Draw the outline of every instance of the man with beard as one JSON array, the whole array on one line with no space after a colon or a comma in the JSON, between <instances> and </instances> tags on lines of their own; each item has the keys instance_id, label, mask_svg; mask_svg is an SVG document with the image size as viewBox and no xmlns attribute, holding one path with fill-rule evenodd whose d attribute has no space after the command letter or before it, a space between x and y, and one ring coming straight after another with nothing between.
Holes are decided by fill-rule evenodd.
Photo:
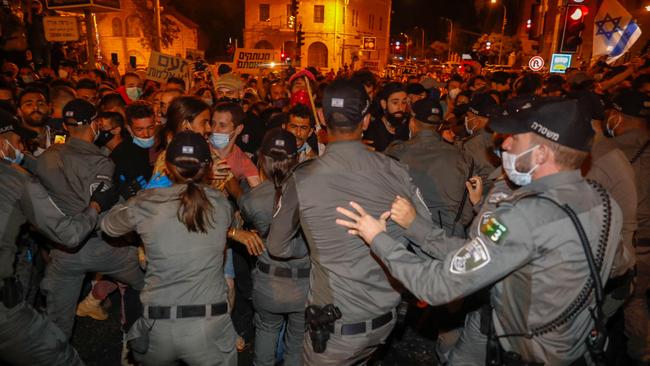
<instances>
[{"instance_id":1,"label":"man with beard","mask_svg":"<svg viewBox=\"0 0 650 366\"><path fill-rule=\"evenodd\" d=\"M29 151L38 156L44 152L52 143L53 134L49 126L46 125L49 114L49 107L48 100L45 94L41 89L33 87L28 87L19 95L18 102L18 114L22 121L22 126L37 133L37 137L27 143Z\"/></svg>"},{"instance_id":2,"label":"man with beard","mask_svg":"<svg viewBox=\"0 0 650 366\"><path fill-rule=\"evenodd\" d=\"M385 85L379 94L378 99L383 113L373 119L364 133L363 138L368 145L372 147L377 151L383 152L390 143L396 140L400 140L407 141L409 136L408 121L410 116L408 110L408 100L406 91L402 83L392 82Z\"/></svg>"}]
</instances>

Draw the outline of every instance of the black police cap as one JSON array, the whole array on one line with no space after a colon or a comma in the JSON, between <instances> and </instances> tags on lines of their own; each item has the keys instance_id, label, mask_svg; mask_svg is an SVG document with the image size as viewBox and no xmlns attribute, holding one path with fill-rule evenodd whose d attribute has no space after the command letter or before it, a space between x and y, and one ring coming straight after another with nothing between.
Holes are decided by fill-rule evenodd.
<instances>
[{"instance_id":1,"label":"black police cap","mask_svg":"<svg viewBox=\"0 0 650 366\"><path fill-rule=\"evenodd\" d=\"M542 98L533 102L530 108L523 109L515 113L506 113L490 119L489 126L494 132L506 134L518 134L532 132L551 141L572 149L589 152L591 146L591 142L594 132L591 126L591 118L585 109L581 108L577 99L550 98Z\"/></svg>"},{"instance_id":2,"label":"black police cap","mask_svg":"<svg viewBox=\"0 0 650 366\"><path fill-rule=\"evenodd\" d=\"M190 131L184 131L175 135L166 150L166 161L177 166L186 166L203 164L210 162L212 158L209 146L207 142L203 136L197 133Z\"/></svg>"},{"instance_id":3,"label":"black police cap","mask_svg":"<svg viewBox=\"0 0 650 366\"><path fill-rule=\"evenodd\" d=\"M423 123L432 124L438 124L442 122L442 109L439 103L429 98L428 98L417 101L411 107L412 111L414 115L415 119Z\"/></svg>"}]
</instances>

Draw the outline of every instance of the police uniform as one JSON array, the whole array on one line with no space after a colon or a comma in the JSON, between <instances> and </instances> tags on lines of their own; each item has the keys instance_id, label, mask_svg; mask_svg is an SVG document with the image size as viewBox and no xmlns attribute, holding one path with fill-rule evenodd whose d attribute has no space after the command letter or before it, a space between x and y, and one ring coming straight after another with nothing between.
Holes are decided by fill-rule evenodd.
<instances>
[{"instance_id":1,"label":"police uniform","mask_svg":"<svg viewBox=\"0 0 650 366\"><path fill-rule=\"evenodd\" d=\"M422 129L408 141L393 142L387 149L385 153L408 165L409 173L415 185L420 188L424 200L431 214L432 221L439 227L445 229L447 235L465 237L465 228L473 219L472 205L468 202L465 183L473 174L473 161L452 145L445 142L437 131L426 129ZM438 103L429 99L423 99L413 104L412 109L415 114L415 118L422 123L438 127L442 120L441 110Z\"/></svg>"},{"instance_id":2,"label":"police uniform","mask_svg":"<svg viewBox=\"0 0 650 366\"><path fill-rule=\"evenodd\" d=\"M304 335L304 312L309 286L309 259L306 244L299 233L295 238L295 251L289 255L293 259L281 260L271 257L266 250L258 258L257 267L253 272L253 304L256 312L254 320L256 331L255 338L254 361L255 365L275 365L276 346L278 342L281 328L286 315L286 341L284 350L284 364L288 366L293 365L302 365L302 347ZM275 192L275 188L270 181L266 180L239 199L239 205L242 217L246 222L251 223L265 240L272 220Z\"/></svg>"},{"instance_id":3,"label":"police uniform","mask_svg":"<svg viewBox=\"0 0 650 366\"><path fill-rule=\"evenodd\" d=\"M143 274L137 262L137 247L112 247L101 239L101 233L97 231L90 235L81 247L72 251L61 248L51 249L50 258L41 287L47 298L47 314L63 331L69 338L72 334L76 305L85 275L89 272L99 272L141 290L143 283ZM114 165L94 144L71 136L66 143L54 145L37 159L36 174L53 201L63 214L70 216L80 213L88 206L92 193L101 186L103 190L111 186ZM90 124L95 116L95 109L88 101L77 99L68 103L64 108L65 123L82 124Z\"/></svg>"},{"instance_id":4,"label":"police uniform","mask_svg":"<svg viewBox=\"0 0 650 366\"><path fill-rule=\"evenodd\" d=\"M480 176L484 183L489 183L488 177L500 164L499 159L494 152L495 148L491 132L485 128L480 128L474 129L469 137L460 142L460 148L471 157L474 162L476 175ZM472 99L468 107L468 111L479 116L489 118L497 116L501 113L501 109L489 94L477 94ZM486 188L490 189L489 184Z\"/></svg>"},{"instance_id":5,"label":"police uniform","mask_svg":"<svg viewBox=\"0 0 650 366\"><path fill-rule=\"evenodd\" d=\"M13 267L16 253L16 241L21 226L28 219L42 228L44 233L56 233L73 245L77 244L69 234L79 231L89 232L96 224L97 214L91 209L74 220L63 216L49 201L46 195L31 197L27 188L34 184L27 173L16 168L4 159L0 159L0 363L6 362L13 365L83 365L82 361L61 330L42 314L37 312L29 305L22 300L21 293L11 298L9 288L15 285L11 280L14 275ZM5 112L0 112L0 133L14 132L20 129Z\"/></svg>"},{"instance_id":6,"label":"police uniform","mask_svg":"<svg viewBox=\"0 0 650 366\"><path fill-rule=\"evenodd\" d=\"M443 237L443 230L428 227L417 220L409 228L409 238L416 243L426 245L437 260L418 258L384 232L376 236L371 245L372 252L382 259L393 275L417 296L433 304L443 304L493 284L490 295L492 310L489 314L500 347L519 356L522 362L541 363L548 365L568 365L587 354L586 338L594 326L589 308L594 307L590 270L576 228L567 214L553 202L570 206L583 227L603 283L610 275L620 239L622 216L620 209L604 190L595 187L583 179L578 170L560 172L537 179L499 202L495 211L481 215L478 235L458 249L460 242ZM558 132L558 143L582 150L587 150L588 120L579 116L576 100L544 105L530 118L510 119L509 125L491 122L494 129L502 132L521 133L527 130L536 132L533 122L547 126L550 130ZM464 332L478 332L481 317L470 316ZM466 359L462 362L452 358L452 364L483 365L485 359Z\"/></svg>"},{"instance_id":7,"label":"police uniform","mask_svg":"<svg viewBox=\"0 0 650 366\"><path fill-rule=\"evenodd\" d=\"M303 349L305 365L349 365L363 363L388 336L395 325L395 307L400 303L400 294L391 284L391 278L376 259L369 254L369 249L359 238L349 235L346 230L335 223L335 208L356 201L376 216L388 210L397 194L417 203L417 213L430 221L430 215L403 165L385 155L370 151L362 141L331 141L323 155L300 165L287 181L274 216L267 242L269 254L283 258L291 256L297 244L293 239L301 226L309 246L311 263L309 304L319 306L332 304L340 309L341 318L328 326L330 331L326 349L323 353L315 353L310 336L305 336ZM361 121L367 109L367 96L361 87L350 86L350 80L332 83L326 90L323 102L326 120L336 111L351 121ZM388 224L388 231L395 237L402 237L403 230L395 224Z\"/></svg>"},{"instance_id":8,"label":"police uniform","mask_svg":"<svg viewBox=\"0 0 650 366\"><path fill-rule=\"evenodd\" d=\"M226 234L232 219L232 210L223 193L201 185L212 208L207 232L190 232L178 218L179 202L178 198L187 188L187 184L176 184L167 188L157 188L141 191L128 202L116 206L101 220L101 228L108 235L118 237L134 230L142 238L148 264L145 276L145 286L140 296L144 309L143 315L131 328L126 338L137 360L146 365L167 365L182 361L190 365L236 365L235 332L228 313L227 288L223 269L226 244ZM204 144L199 161L210 160L209 146L201 136L191 132L179 133L170 144L167 151L168 160L180 156L192 156L198 149L197 138ZM191 153L181 153L191 147L195 150ZM178 150L173 155L170 149Z\"/></svg>"},{"instance_id":9,"label":"police uniform","mask_svg":"<svg viewBox=\"0 0 650 366\"><path fill-rule=\"evenodd\" d=\"M625 314L625 332L628 339L628 355L637 360L650 361L650 317L648 313L649 303L647 292L650 287L650 181L649 177L650 167L650 137L646 126L646 130L629 130L613 138L613 142L621 149L632 166L636 177L635 181L637 192L637 230L635 235L637 267L637 273L634 291L631 298L626 305ZM614 99L614 107L622 113L628 115L646 118L646 124L648 119L647 97L642 93L634 91L625 91Z\"/></svg>"}]
</instances>

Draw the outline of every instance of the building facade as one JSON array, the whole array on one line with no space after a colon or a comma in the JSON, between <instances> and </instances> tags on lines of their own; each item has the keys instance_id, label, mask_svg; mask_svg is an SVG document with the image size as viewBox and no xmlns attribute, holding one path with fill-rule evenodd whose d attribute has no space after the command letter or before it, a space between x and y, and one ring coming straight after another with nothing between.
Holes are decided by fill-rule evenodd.
<instances>
[{"instance_id":1,"label":"building facade","mask_svg":"<svg viewBox=\"0 0 650 366\"><path fill-rule=\"evenodd\" d=\"M524 19L531 19L534 30L529 30L522 26L518 33L522 43L522 64L527 64L529 58L535 55L539 55L549 62L553 53L558 53L559 51L565 16L567 0L523 0L526 4L524 8ZM572 60L572 66L577 67L582 64L589 65L592 53L595 16L602 1L588 0L579 3L589 9L583 21L585 26L581 37L583 41ZM650 13L645 7L650 4L647 0L617 0L635 19L642 31L642 35L622 60L640 53L650 39ZM533 33L533 37L528 36Z\"/></svg>"},{"instance_id":2,"label":"building facade","mask_svg":"<svg viewBox=\"0 0 650 366\"><path fill-rule=\"evenodd\" d=\"M285 56L295 64L296 57L300 51L300 66L315 66L323 71L342 68L346 65L353 69L367 67L376 71L383 70L389 54L389 40L391 0L306 0L298 1L298 15L292 22L291 0L246 0L244 38L244 48L252 48L273 49L284 52ZM304 44L298 51L296 47L296 32L299 28L304 34ZM374 51L363 47L364 37L374 37Z\"/></svg>"},{"instance_id":3,"label":"building facade","mask_svg":"<svg viewBox=\"0 0 650 366\"><path fill-rule=\"evenodd\" d=\"M124 72L131 56L135 56L137 68L145 68L148 63L151 49L144 47L141 41L144 34L144 29L142 20L137 13L135 6L131 0L121 0L121 8L119 12L97 13L97 30L99 41L98 45L101 58L107 63L111 61L111 54L117 54L120 65L120 71ZM179 30L178 36L169 47L163 47L161 51L164 54L185 57L189 54L195 53L198 48L199 29L198 25L180 14L172 10L165 9L161 16L165 17L176 24Z\"/></svg>"}]
</instances>

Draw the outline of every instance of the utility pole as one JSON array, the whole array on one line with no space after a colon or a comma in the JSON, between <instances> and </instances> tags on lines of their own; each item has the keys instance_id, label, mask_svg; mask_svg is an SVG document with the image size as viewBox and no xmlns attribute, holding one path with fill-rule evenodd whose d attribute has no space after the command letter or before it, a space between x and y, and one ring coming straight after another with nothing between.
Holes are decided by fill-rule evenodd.
<instances>
[{"instance_id":1,"label":"utility pole","mask_svg":"<svg viewBox=\"0 0 650 366\"><path fill-rule=\"evenodd\" d=\"M451 61L452 49L453 26L453 22L451 19L444 17L440 17L445 20L449 23L449 31L448 50L448 60L446 61Z\"/></svg>"},{"instance_id":2,"label":"utility pole","mask_svg":"<svg viewBox=\"0 0 650 366\"><path fill-rule=\"evenodd\" d=\"M161 53L162 45L161 21L161 13L160 0L155 0L154 6L155 28L155 33L153 45L154 50Z\"/></svg>"}]
</instances>

